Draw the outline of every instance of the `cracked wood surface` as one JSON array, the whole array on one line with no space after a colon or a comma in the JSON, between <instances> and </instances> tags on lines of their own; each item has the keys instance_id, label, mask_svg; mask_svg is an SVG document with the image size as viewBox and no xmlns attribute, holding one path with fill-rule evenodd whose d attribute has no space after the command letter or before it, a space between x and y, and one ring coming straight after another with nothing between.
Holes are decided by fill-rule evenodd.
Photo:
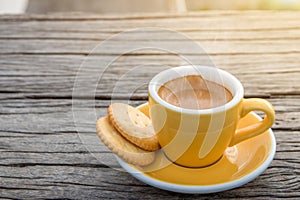
<instances>
[{"instance_id":1,"label":"cracked wood surface","mask_svg":"<svg viewBox=\"0 0 300 200\"><path fill-rule=\"evenodd\" d=\"M111 198L126 199L182 199L189 198L202 199L255 198L259 199L268 198L300 198L300 58L300 12L268 12L252 11L246 12L230 11L209 11L196 13L164 15L160 14L146 15L103 16L90 14L14 15L0 15L0 198L7 199L57 198L78 199L107 199ZM160 190L144 184L122 171L111 153L98 139L95 133L95 121L97 117L106 115L107 106L113 101L124 102L136 106L147 101L147 84L154 74L168 67L188 64L188 62L173 54L156 50L142 49L124 53L106 67L113 58L123 52L119 50L135 44L163 44L168 47L183 47L182 51L193 64L202 64L207 62L207 52L215 65L235 75L244 84L246 97L261 97L270 101L274 106L276 113L276 121L272 128L277 140L277 151L274 160L266 171L252 182L233 190L209 195L184 195ZM161 32L154 32L150 34L145 31L122 35L116 38L103 49L98 49L89 57L90 51L97 45L113 35L129 29L152 26L168 28L182 33L202 45L205 51L196 54L192 49L184 49L185 41ZM81 111L95 109L95 118L84 118L75 126L72 109L72 94L76 75L83 63L87 73L79 78L81 93L75 96ZM84 89L90 85L89 80L101 76L94 88ZM80 134L90 137L95 143L85 144Z\"/></svg>"}]
</instances>

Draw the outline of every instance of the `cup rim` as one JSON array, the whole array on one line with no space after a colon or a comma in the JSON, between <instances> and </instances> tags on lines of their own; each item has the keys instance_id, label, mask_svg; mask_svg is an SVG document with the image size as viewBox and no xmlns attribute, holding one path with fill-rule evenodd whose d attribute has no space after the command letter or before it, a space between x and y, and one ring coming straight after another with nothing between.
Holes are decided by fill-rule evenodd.
<instances>
[{"instance_id":1,"label":"cup rim","mask_svg":"<svg viewBox=\"0 0 300 200\"><path fill-rule=\"evenodd\" d=\"M171 110L182 113L199 115L200 114L211 114L225 111L235 106L240 102L244 95L244 89L240 81L234 76L228 72L223 70L216 67L209 66L195 65L187 65L185 66L180 66L171 68L163 71L154 76L149 83L148 88L149 95L158 103L163 106ZM178 107L167 102L162 99L158 94L158 89L165 83L176 78L182 77L186 75L196 75L194 74L186 74L187 71L196 70L203 73L199 75L201 75L204 79L213 81L206 77L207 73L219 73L223 81L230 82L231 86L235 86L235 90L233 94L232 88L228 88L228 85L222 85L230 91L233 97L230 101L223 105L217 107L206 109L190 109ZM181 75L177 77L170 77L170 72L176 72Z\"/></svg>"}]
</instances>

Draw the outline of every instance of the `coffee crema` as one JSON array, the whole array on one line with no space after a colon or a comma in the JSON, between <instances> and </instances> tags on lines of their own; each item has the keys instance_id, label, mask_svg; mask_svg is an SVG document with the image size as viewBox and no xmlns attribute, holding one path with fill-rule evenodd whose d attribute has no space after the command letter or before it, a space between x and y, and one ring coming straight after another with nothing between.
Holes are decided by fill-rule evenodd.
<instances>
[{"instance_id":1,"label":"coffee crema","mask_svg":"<svg viewBox=\"0 0 300 200\"><path fill-rule=\"evenodd\" d=\"M223 105L230 101L233 97L229 90L223 86L217 83L203 79L200 75L190 75L178 78L177 78L167 82L162 86L158 89L158 95L165 101L175 106L188 109L197 109L195 110L204 109L208 109L218 107Z\"/></svg>"}]
</instances>

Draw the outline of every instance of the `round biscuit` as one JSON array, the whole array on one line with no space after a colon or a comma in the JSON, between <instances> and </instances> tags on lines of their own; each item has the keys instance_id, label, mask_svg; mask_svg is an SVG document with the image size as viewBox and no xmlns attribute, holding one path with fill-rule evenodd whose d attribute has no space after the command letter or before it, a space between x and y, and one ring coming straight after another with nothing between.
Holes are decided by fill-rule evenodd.
<instances>
[{"instance_id":1,"label":"round biscuit","mask_svg":"<svg viewBox=\"0 0 300 200\"><path fill-rule=\"evenodd\" d=\"M153 162L155 157L155 153L153 152L146 151L138 147L127 140L111 125L108 119L108 117L103 117L99 119L98 118L96 125L96 130L97 134L104 144L114 153L127 162L131 164L142 166L148 165Z\"/></svg>"},{"instance_id":2,"label":"round biscuit","mask_svg":"<svg viewBox=\"0 0 300 200\"><path fill-rule=\"evenodd\" d=\"M121 103L112 103L108 108L108 113L109 119L115 128L127 139L131 142L143 149L149 151L154 151L160 148L157 137L152 126L151 121L146 115L137 109L129 105Z\"/></svg>"}]
</instances>

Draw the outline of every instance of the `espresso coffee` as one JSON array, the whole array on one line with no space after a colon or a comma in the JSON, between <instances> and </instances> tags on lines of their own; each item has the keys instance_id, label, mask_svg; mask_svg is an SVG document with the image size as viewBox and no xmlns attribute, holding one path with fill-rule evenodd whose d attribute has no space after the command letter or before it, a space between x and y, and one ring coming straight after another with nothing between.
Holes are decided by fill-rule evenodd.
<instances>
[{"instance_id":1,"label":"espresso coffee","mask_svg":"<svg viewBox=\"0 0 300 200\"><path fill-rule=\"evenodd\" d=\"M180 77L167 82L159 88L158 95L165 101L175 106L188 109L208 109L220 106L225 104L230 101L233 97L229 90L223 86L214 82L203 79L200 75L190 75L188 76Z\"/></svg>"}]
</instances>

